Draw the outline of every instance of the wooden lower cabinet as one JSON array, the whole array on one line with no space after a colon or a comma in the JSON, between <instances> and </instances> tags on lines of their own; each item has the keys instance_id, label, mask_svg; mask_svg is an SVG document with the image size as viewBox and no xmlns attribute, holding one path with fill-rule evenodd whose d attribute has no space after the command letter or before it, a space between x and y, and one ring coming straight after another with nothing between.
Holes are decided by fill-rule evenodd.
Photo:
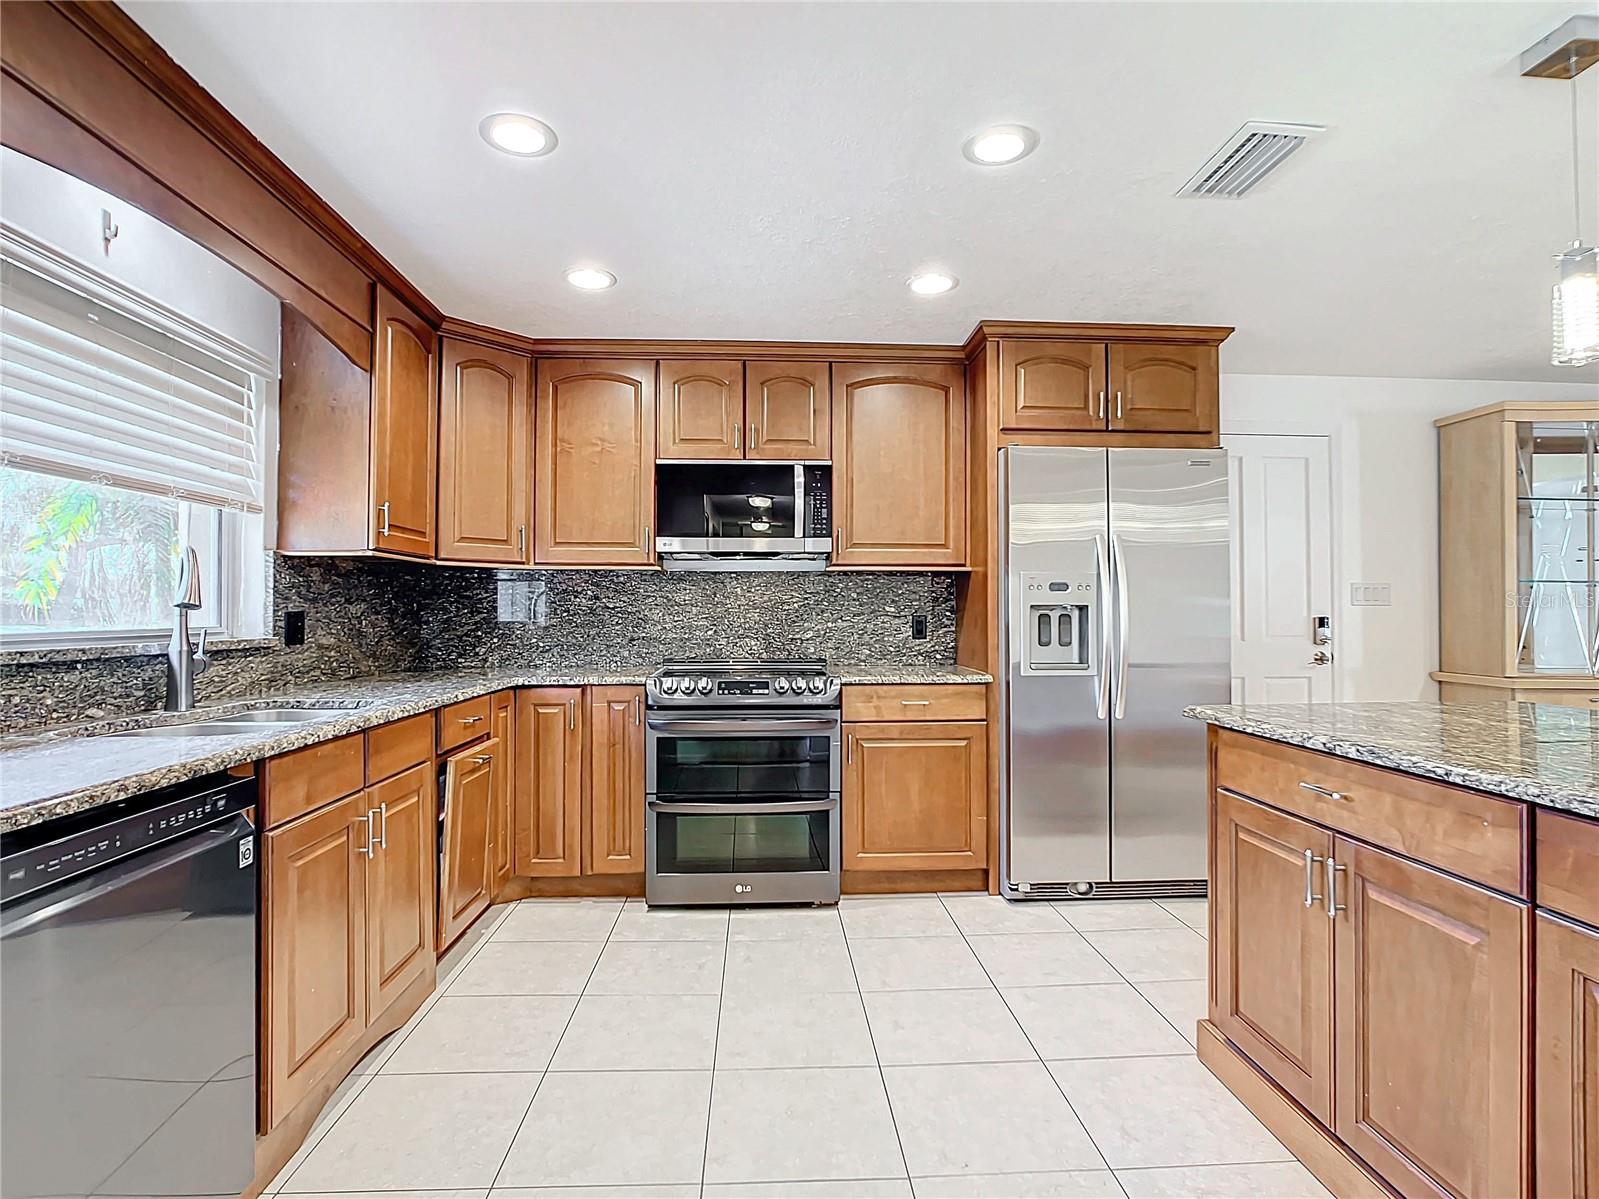
<instances>
[{"instance_id":1,"label":"wooden lower cabinet","mask_svg":"<svg viewBox=\"0 0 1599 1199\"><path fill-rule=\"evenodd\" d=\"M374 1018L413 983L433 968L437 822L434 766L429 763L415 767L368 789L364 794L372 831L372 848L366 864L367 984L368 1010Z\"/></svg>"},{"instance_id":2,"label":"wooden lower cabinet","mask_svg":"<svg viewBox=\"0 0 1599 1199\"><path fill-rule=\"evenodd\" d=\"M490 838L490 901L514 874L513 767L515 739L515 694L509 690L494 695L491 713L491 736L499 745L499 760L496 764Z\"/></svg>"},{"instance_id":3,"label":"wooden lower cabinet","mask_svg":"<svg viewBox=\"0 0 1599 1199\"><path fill-rule=\"evenodd\" d=\"M843 868L847 870L931 870L984 868L987 860L986 812L987 800L986 724L978 722L903 722L876 724L847 724L843 793Z\"/></svg>"},{"instance_id":4,"label":"wooden lower cabinet","mask_svg":"<svg viewBox=\"0 0 1599 1199\"><path fill-rule=\"evenodd\" d=\"M1526 905L1369 846L1340 837L1334 843L1337 911L1334 930L1336 1098L1334 1129L1340 1139L1404 1196L1503 1199L1530 1194L1526 1172L1529 1105L1527 1067L1530 910Z\"/></svg>"},{"instance_id":5,"label":"wooden lower cabinet","mask_svg":"<svg viewBox=\"0 0 1599 1199\"><path fill-rule=\"evenodd\" d=\"M584 874L636 874L644 871L644 767L643 688L634 686L602 686L589 689L589 723L590 741Z\"/></svg>"},{"instance_id":6,"label":"wooden lower cabinet","mask_svg":"<svg viewBox=\"0 0 1599 1199\"><path fill-rule=\"evenodd\" d=\"M1218 789L1214 803L1211 901L1213 914L1211 1022L1289 1094L1328 1127L1333 1123L1333 933L1325 905L1325 862L1332 850L1333 835L1317 826Z\"/></svg>"},{"instance_id":7,"label":"wooden lower cabinet","mask_svg":"<svg viewBox=\"0 0 1599 1199\"><path fill-rule=\"evenodd\" d=\"M517 692L512 774L512 821L514 832L514 874L527 877L574 877L582 873L583 692L581 687L527 689Z\"/></svg>"},{"instance_id":8,"label":"wooden lower cabinet","mask_svg":"<svg viewBox=\"0 0 1599 1199\"><path fill-rule=\"evenodd\" d=\"M275 1126L358 1039L368 1022L366 861L370 831L365 793L358 793L264 834L262 1019L266 1043L263 1062L266 1127Z\"/></svg>"},{"instance_id":9,"label":"wooden lower cabinet","mask_svg":"<svg viewBox=\"0 0 1599 1199\"><path fill-rule=\"evenodd\" d=\"M1539 1199L1599 1199L1599 931L1540 911L1536 919L1536 1017L1533 1061L1536 1084L1535 1109L1535 1192Z\"/></svg>"},{"instance_id":10,"label":"wooden lower cabinet","mask_svg":"<svg viewBox=\"0 0 1599 1199\"><path fill-rule=\"evenodd\" d=\"M456 752L445 761L443 841L438 918L438 947L441 952L456 940L491 903L491 840L501 743L494 737Z\"/></svg>"}]
</instances>

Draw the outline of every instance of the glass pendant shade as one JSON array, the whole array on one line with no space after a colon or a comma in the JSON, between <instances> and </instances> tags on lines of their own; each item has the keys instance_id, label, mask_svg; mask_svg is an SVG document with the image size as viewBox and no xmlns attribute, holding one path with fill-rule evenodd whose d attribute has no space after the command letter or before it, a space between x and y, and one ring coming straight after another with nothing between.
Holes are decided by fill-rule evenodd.
<instances>
[{"instance_id":1,"label":"glass pendant shade","mask_svg":"<svg viewBox=\"0 0 1599 1199\"><path fill-rule=\"evenodd\" d=\"M1559 277L1552 291L1553 321L1553 348L1551 360L1553 365L1582 366L1599 361L1599 250L1574 242L1570 248L1556 257Z\"/></svg>"}]
</instances>

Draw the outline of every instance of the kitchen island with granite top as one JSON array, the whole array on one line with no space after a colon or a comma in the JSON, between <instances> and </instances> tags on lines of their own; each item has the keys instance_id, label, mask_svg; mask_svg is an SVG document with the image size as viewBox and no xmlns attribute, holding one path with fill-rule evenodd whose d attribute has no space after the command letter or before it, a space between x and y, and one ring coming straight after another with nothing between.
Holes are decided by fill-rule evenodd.
<instances>
[{"instance_id":1,"label":"kitchen island with granite top","mask_svg":"<svg viewBox=\"0 0 1599 1199\"><path fill-rule=\"evenodd\" d=\"M1211 954L1207 1019L1200 1023L1199 1057L1337 1195L1599 1197L1599 718L1586 710L1533 704L1412 703L1198 707L1184 714L1209 723Z\"/></svg>"}]
</instances>

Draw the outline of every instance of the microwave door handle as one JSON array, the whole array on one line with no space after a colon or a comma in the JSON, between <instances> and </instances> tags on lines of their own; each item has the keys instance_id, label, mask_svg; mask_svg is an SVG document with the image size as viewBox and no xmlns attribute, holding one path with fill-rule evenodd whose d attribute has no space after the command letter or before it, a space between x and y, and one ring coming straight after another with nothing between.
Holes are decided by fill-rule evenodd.
<instances>
[{"instance_id":1,"label":"microwave door handle","mask_svg":"<svg viewBox=\"0 0 1599 1199\"><path fill-rule=\"evenodd\" d=\"M838 805L838 797L831 796L824 800L761 802L677 802L650 798L645 802L648 809L657 813L672 815L733 815L798 814L833 811Z\"/></svg>"},{"instance_id":2,"label":"microwave door handle","mask_svg":"<svg viewBox=\"0 0 1599 1199\"><path fill-rule=\"evenodd\" d=\"M1105 720L1109 711L1112 662L1110 635L1110 566L1108 562L1104 535L1095 535L1096 577L1095 585L1096 607L1100 638L1099 685L1096 700L1096 719Z\"/></svg>"}]
</instances>

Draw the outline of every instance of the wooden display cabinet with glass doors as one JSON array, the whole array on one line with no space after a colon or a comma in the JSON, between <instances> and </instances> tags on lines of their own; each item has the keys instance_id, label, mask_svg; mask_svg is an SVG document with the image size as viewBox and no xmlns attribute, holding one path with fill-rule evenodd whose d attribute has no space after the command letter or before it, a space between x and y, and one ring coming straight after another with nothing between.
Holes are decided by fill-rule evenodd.
<instances>
[{"instance_id":1,"label":"wooden display cabinet with glass doors","mask_svg":"<svg viewBox=\"0 0 1599 1199\"><path fill-rule=\"evenodd\" d=\"M1436 421L1439 431L1440 521L1440 668L1434 675L1444 702L1530 701L1599 708L1599 564L1594 553L1599 523L1599 403L1502 403Z\"/></svg>"}]
</instances>

